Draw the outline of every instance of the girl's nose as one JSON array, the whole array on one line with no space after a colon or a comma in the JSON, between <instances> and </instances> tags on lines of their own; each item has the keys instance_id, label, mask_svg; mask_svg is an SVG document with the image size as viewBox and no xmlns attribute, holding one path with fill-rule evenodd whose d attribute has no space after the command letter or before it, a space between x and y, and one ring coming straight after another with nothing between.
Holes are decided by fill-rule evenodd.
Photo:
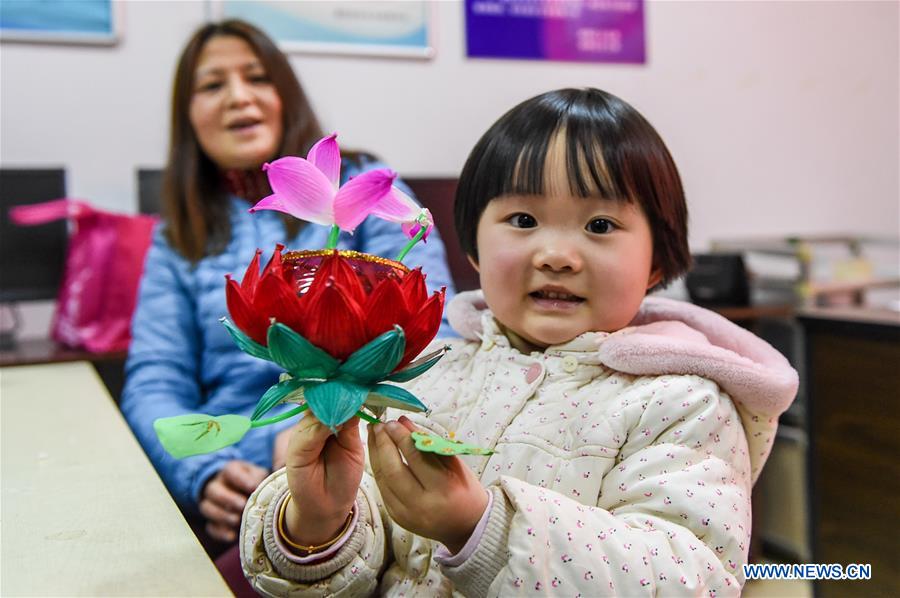
<instances>
[{"instance_id":1,"label":"girl's nose","mask_svg":"<svg viewBox=\"0 0 900 598\"><path fill-rule=\"evenodd\" d=\"M545 244L535 253L533 262L535 267L542 270L548 270L556 272L580 272L583 266L583 260L581 253L575 245L563 239L556 239Z\"/></svg>"}]
</instances>

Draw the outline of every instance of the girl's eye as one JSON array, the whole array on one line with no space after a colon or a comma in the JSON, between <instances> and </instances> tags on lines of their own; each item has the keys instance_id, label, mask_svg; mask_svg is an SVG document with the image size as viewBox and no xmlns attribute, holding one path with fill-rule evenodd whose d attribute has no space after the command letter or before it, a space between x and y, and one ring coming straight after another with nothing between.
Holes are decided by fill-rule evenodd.
<instances>
[{"instance_id":1,"label":"girl's eye","mask_svg":"<svg viewBox=\"0 0 900 598\"><path fill-rule=\"evenodd\" d=\"M589 232L597 234L607 234L613 231L616 227L611 221L603 218L596 218L589 222L586 227Z\"/></svg>"},{"instance_id":2,"label":"girl's eye","mask_svg":"<svg viewBox=\"0 0 900 598\"><path fill-rule=\"evenodd\" d=\"M254 75L249 77L249 81L256 84L266 84L270 82L269 78L264 74Z\"/></svg>"},{"instance_id":3,"label":"girl's eye","mask_svg":"<svg viewBox=\"0 0 900 598\"><path fill-rule=\"evenodd\" d=\"M537 225L537 223L534 217L528 214L522 213L518 213L511 216L508 221L513 227L520 228L531 228Z\"/></svg>"}]
</instances>

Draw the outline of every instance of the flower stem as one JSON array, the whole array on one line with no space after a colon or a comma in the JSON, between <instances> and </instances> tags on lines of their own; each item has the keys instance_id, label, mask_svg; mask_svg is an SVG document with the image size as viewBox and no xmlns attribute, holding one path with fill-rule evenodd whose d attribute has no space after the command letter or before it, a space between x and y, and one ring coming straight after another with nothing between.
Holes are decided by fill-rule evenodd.
<instances>
[{"instance_id":1,"label":"flower stem","mask_svg":"<svg viewBox=\"0 0 900 598\"><path fill-rule=\"evenodd\" d=\"M375 418L361 410L360 410L355 414L366 422L374 424L381 423L379 419Z\"/></svg>"},{"instance_id":2,"label":"flower stem","mask_svg":"<svg viewBox=\"0 0 900 598\"><path fill-rule=\"evenodd\" d=\"M336 225L332 225L327 242L326 249L335 249L337 245L340 232L340 228Z\"/></svg>"},{"instance_id":3,"label":"flower stem","mask_svg":"<svg viewBox=\"0 0 900 598\"><path fill-rule=\"evenodd\" d=\"M427 227L420 225L420 229L416 234L406 245L403 249L398 255L394 260L400 262L405 258L408 253L415 245L424 236L427 231Z\"/></svg>"},{"instance_id":4,"label":"flower stem","mask_svg":"<svg viewBox=\"0 0 900 598\"><path fill-rule=\"evenodd\" d=\"M253 421L251 424L251 428L261 427L279 422L294 416L308 409L308 404L303 404L292 410L269 419Z\"/></svg>"}]
</instances>

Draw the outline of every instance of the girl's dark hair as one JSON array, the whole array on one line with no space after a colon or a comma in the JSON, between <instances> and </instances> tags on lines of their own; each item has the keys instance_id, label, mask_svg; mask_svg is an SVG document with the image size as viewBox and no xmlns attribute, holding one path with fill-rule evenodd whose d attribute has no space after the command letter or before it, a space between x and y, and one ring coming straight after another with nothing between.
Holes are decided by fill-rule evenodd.
<instances>
[{"instance_id":1,"label":"girl's dark hair","mask_svg":"<svg viewBox=\"0 0 900 598\"><path fill-rule=\"evenodd\" d=\"M322 135L317 119L287 59L270 38L254 26L239 20L228 20L206 24L195 32L182 52L175 73L171 110L170 147L163 182L163 213L167 221L166 234L171 245L188 260L197 261L209 253L224 250L231 236L227 193L220 170L202 149L190 121L189 112L193 92L194 76L200 54L208 41L215 36L232 36L244 40L258 57L282 102L283 133L280 146L273 155L305 155L308 150ZM289 236L295 235L301 225L297 220L285 218Z\"/></svg>"},{"instance_id":2,"label":"girl's dark hair","mask_svg":"<svg viewBox=\"0 0 900 598\"><path fill-rule=\"evenodd\" d=\"M522 102L502 116L480 139L470 154L461 173L455 201L455 225L463 250L477 261L476 232L481 215L490 201L502 195L545 195L545 163L549 148L558 135L564 135L569 190L574 196L636 201L642 208L649 222L654 242L654 266L662 271L661 287L687 271L691 261L687 237L687 209L681 181L672 157L655 129L632 106L613 95L598 89L586 88L551 91Z\"/></svg>"}]
</instances>

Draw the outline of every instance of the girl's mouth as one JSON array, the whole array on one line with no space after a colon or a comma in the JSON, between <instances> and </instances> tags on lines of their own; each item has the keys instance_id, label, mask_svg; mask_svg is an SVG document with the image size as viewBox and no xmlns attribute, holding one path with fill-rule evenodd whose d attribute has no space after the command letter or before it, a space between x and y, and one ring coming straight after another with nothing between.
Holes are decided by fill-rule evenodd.
<instances>
[{"instance_id":1,"label":"girl's mouth","mask_svg":"<svg viewBox=\"0 0 900 598\"><path fill-rule=\"evenodd\" d=\"M565 309L571 309L583 303L585 299L576 295L564 292L548 291L541 290L530 293L529 295L537 306L541 308L554 310Z\"/></svg>"}]
</instances>

